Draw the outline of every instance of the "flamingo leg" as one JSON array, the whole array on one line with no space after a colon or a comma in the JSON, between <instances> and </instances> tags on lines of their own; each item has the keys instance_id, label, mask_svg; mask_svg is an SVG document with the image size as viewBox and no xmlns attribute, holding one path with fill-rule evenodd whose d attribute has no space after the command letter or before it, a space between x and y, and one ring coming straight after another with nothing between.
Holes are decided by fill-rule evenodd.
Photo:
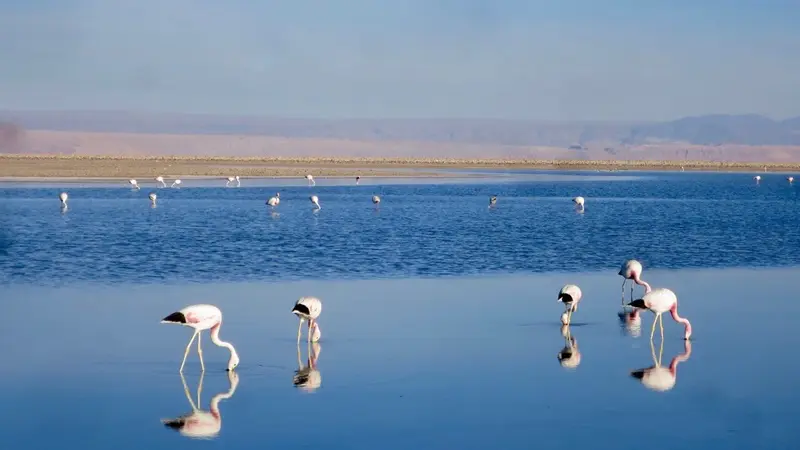
<instances>
[{"instance_id":1,"label":"flamingo leg","mask_svg":"<svg viewBox=\"0 0 800 450\"><path fill-rule=\"evenodd\" d=\"M183 360L179 370L180 374L181 372L182 374L185 363L185 362L188 356L189 351L191 346L194 341L195 337L198 335L199 331L196 330L192 336L186 348Z\"/></svg>"},{"instance_id":2,"label":"flamingo leg","mask_svg":"<svg viewBox=\"0 0 800 450\"><path fill-rule=\"evenodd\" d=\"M197 342L197 348L200 361L201 365L201 373L205 371L203 356L201 345L201 339L202 333L198 331ZM198 402L199 404L199 399Z\"/></svg>"},{"instance_id":3,"label":"flamingo leg","mask_svg":"<svg viewBox=\"0 0 800 450\"><path fill-rule=\"evenodd\" d=\"M664 333L663 322L663 317L660 313L659 316L659 323L661 332L662 344L663 342Z\"/></svg>"},{"instance_id":4,"label":"flamingo leg","mask_svg":"<svg viewBox=\"0 0 800 450\"><path fill-rule=\"evenodd\" d=\"M656 314L654 321L651 328L651 335L650 339L652 340L654 335L655 327L657 320L658 322L659 314Z\"/></svg>"},{"instance_id":5,"label":"flamingo leg","mask_svg":"<svg viewBox=\"0 0 800 450\"><path fill-rule=\"evenodd\" d=\"M625 289L625 285L627 281L627 279L625 278L623 278L622 288L622 299L621 303L624 307L625 295L624 296Z\"/></svg>"},{"instance_id":6,"label":"flamingo leg","mask_svg":"<svg viewBox=\"0 0 800 450\"><path fill-rule=\"evenodd\" d=\"M205 372L201 372L200 377L198 382L197 395L197 404L198 408L202 405L201 400L201 394L203 389L204 373Z\"/></svg>"},{"instance_id":7,"label":"flamingo leg","mask_svg":"<svg viewBox=\"0 0 800 450\"><path fill-rule=\"evenodd\" d=\"M301 332L303 320L302 317L299 321L298 331L297 336L297 341L299 347L299 344L301 336Z\"/></svg>"},{"instance_id":8,"label":"flamingo leg","mask_svg":"<svg viewBox=\"0 0 800 450\"><path fill-rule=\"evenodd\" d=\"M307 340L310 346L311 338L311 331L312 327L313 319L309 319L307 325Z\"/></svg>"},{"instance_id":9,"label":"flamingo leg","mask_svg":"<svg viewBox=\"0 0 800 450\"><path fill-rule=\"evenodd\" d=\"M189 389L185 378L183 374L184 373L180 373L181 378L184 389L185 394L193 410L193 411L197 411L197 409L198 409L193 400Z\"/></svg>"},{"instance_id":10,"label":"flamingo leg","mask_svg":"<svg viewBox=\"0 0 800 450\"><path fill-rule=\"evenodd\" d=\"M568 313L567 324L571 324L571 317L573 309L571 307L568 309Z\"/></svg>"}]
</instances>

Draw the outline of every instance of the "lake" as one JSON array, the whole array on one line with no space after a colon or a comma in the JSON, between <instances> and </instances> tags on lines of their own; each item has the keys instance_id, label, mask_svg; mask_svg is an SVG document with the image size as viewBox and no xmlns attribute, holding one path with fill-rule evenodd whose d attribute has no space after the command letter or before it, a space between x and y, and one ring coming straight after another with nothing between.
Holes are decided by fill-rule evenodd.
<instances>
[{"instance_id":1,"label":"lake","mask_svg":"<svg viewBox=\"0 0 800 450\"><path fill-rule=\"evenodd\" d=\"M312 189L302 180L243 180L242 188L224 188L224 181L184 180L182 189L157 189L149 183L134 192L122 183L0 183L0 295L7 303L0 352L0 440L18 449L76 445L85 448L149 449L274 447L281 448L642 448L794 448L800 432L793 428L799 365L788 354L800 341L791 330L800 308L793 282L800 275L798 189L778 174L764 174L758 186L748 174L503 171L480 178L436 179L362 179L360 186L321 178ZM653 315L646 311L634 326L621 322L621 263L632 257L643 262L646 282L676 291L682 315L693 321L692 341L682 341L682 328L665 316L665 336L649 341ZM224 371L228 353L203 336L205 371L199 403L200 364L193 349L182 376L177 372L192 330L158 323L167 314L193 303L215 303L225 315L220 337L235 344L242 362L232 375ZM296 343L297 319L289 312L296 299L307 294L321 298L325 307L319 321L324 336L318 344ZM193 403L220 431L208 439L196 440L161 423L193 412ZM557 291L567 282L581 286L584 296L568 330L560 327ZM667 391L652 390L641 369L666 381ZM263 202L280 191L282 203L273 210ZM571 197L586 197L585 212L575 211ZM70 192L67 211L58 208L60 191ZM319 195L322 208L315 212L307 196ZM155 209L146 197L151 190L159 195ZM490 195L498 195L497 206L488 208ZM369 200L375 193L383 199L377 207Z\"/></svg>"}]
</instances>

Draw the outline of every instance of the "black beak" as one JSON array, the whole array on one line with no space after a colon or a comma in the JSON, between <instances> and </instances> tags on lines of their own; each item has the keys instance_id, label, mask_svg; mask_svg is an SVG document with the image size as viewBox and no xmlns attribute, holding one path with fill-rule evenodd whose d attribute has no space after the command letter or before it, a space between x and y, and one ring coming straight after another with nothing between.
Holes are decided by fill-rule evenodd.
<instances>
[{"instance_id":1,"label":"black beak","mask_svg":"<svg viewBox=\"0 0 800 450\"><path fill-rule=\"evenodd\" d=\"M558 300L564 303L572 303L573 301L573 299L569 294L563 293L559 295Z\"/></svg>"},{"instance_id":2,"label":"black beak","mask_svg":"<svg viewBox=\"0 0 800 450\"><path fill-rule=\"evenodd\" d=\"M643 370L635 370L637 371L632 371L631 374L632 377L640 380L644 377L645 371Z\"/></svg>"}]
</instances>

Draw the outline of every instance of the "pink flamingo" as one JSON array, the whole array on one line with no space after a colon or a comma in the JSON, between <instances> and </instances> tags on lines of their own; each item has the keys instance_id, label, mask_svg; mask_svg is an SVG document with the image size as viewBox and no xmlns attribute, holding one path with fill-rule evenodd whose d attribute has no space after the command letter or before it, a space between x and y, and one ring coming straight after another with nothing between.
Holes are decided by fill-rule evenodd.
<instances>
[{"instance_id":1,"label":"pink flamingo","mask_svg":"<svg viewBox=\"0 0 800 450\"><path fill-rule=\"evenodd\" d=\"M624 278L622 286L622 303L623 305L625 300L624 289L627 280L631 279L635 283L645 287L645 293L650 292L650 286L640 278L642 274L643 270L642 264L638 261L634 259L625 261L623 264L618 274ZM633 283L631 283L631 300L633 300L633 290L634 288Z\"/></svg>"},{"instance_id":2,"label":"pink flamingo","mask_svg":"<svg viewBox=\"0 0 800 450\"><path fill-rule=\"evenodd\" d=\"M684 339L688 340L692 333L692 328L689 320L678 315L677 307L678 305L677 298L674 292L665 288L658 288L647 293L640 299L635 300L629 303L629 306L642 309L648 309L656 315L652 326L651 335L651 340L655 330L656 320L660 324L662 339L663 341L663 324L662 313L669 311L673 319L677 322L683 324L685 328L684 335Z\"/></svg>"},{"instance_id":3,"label":"pink flamingo","mask_svg":"<svg viewBox=\"0 0 800 450\"><path fill-rule=\"evenodd\" d=\"M231 371L237 367L240 361L239 357L233 345L219 339L219 332L222 321L222 314L219 308L215 306L206 304L198 304L186 307L165 317L160 323L177 324L194 328L194 332L186 348L184 356L179 372L182 373L189 350L196 336L198 340L197 348L202 370L205 370L203 359L200 339L200 335L203 330L210 330L211 341L218 346L227 348L230 352L230 358L226 370Z\"/></svg>"}]
</instances>

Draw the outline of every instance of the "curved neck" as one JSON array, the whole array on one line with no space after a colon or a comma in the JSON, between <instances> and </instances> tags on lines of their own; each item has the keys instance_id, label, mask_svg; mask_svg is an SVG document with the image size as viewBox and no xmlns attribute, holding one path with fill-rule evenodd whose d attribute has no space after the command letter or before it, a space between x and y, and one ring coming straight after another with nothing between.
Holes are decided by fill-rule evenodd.
<instances>
[{"instance_id":1,"label":"curved neck","mask_svg":"<svg viewBox=\"0 0 800 450\"><path fill-rule=\"evenodd\" d=\"M221 321L212 328L210 333L211 341L218 346L228 348L232 355L236 354L236 351L234 347L231 343L220 340L219 335L219 331L221 327Z\"/></svg>"},{"instance_id":2,"label":"curved neck","mask_svg":"<svg viewBox=\"0 0 800 450\"><path fill-rule=\"evenodd\" d=\"M640 278L639 274L634 272L633 276L633 280L635 283L645 287L645 294L650 293L652 289L651 288L649 284Z\"/></svg>"},{"instance_id":3,"label":"curved neck","mask_svg":"<svg viewBox=\"0 0 800 450\"><path fill-rule=\"evenodd\" d=\"M686 335L690 335L692 330L691 325L688 319L679 316L677 309L677 301L670 309L671 316L675 321L683 324L685 328Z\"/></svg>"}]
</instances>

